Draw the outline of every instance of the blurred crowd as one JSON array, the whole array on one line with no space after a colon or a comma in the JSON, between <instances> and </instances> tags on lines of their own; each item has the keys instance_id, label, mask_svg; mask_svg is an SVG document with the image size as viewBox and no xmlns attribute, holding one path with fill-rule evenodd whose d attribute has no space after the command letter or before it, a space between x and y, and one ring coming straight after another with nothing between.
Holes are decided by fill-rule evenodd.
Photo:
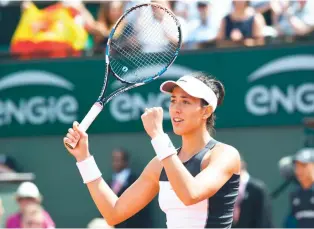
<instances>
[{"instance_id":1,"label":"blurred crowd","mask_svg":"<svg viewBox=\"0 0 314 229\"><path fill-rule=\"evenodd\" d=\"M314 189L314 147L303 147L295 155L282 158L279 163L279 170L282 176L286 179L285 183L294 184L288 200L289 205L289 209L281 209L286 213L286 217L282 222L283 228L314 228L314 207L313 203ZM264 182L250 173L246 161L242 157L242 165L239 192L234 211L232 228L271 228L275 227L274 223L272 205L273 199L283 191L282 187L272 193ZM36 185L31 182L22 182L18 187L14 195L18 209L15 213L10 214L7 218L3 219L5 228L55 228L57 227L50 215L45 209L42 204L43 196ZM112 173L110 177L106 182L118 197L135 182L139 175L135 172L131 161L130 154L125 148L117 148L112 151ZM153 217L151 209L152 207L150 203L149 205L125 221L118 224L113 227L108 225L100 213L92 218L86 226L88 228L152 228ZM0 221L6 207L2 202L0 196ZM0 172L0 174L13 173L13 169Z\"/></svg>"},{"instance_id":2,"label":"blurred crowd","mask_svg":"<svg viewBox=\"0 0 314 229\"><path fill-rule=\"evenodd\" d=\"M152 2L161 4L172 10L180 20L183 34L183 49L198 49L213 45L217 47L228 47L238 45L253 46L279 42L283 40L293 40L313 35L314 23L314 1L308 0L257 0L253 1L223 0L191 1L184 0L178 1L162 1L152 0ZM28 0L21 2L21 18L13 35L10 48L12 53L21 53L25 55L31 52L41 52L51 57L62 57L70 55L81 55L86 52L93 53L103 49L112 27L126 9L142 2L150 2L150 0L138 1L108 1L92 2L98 5L97 12L90 12L86 4L92 1L75 1L66 0L55 2L44 8L39 9L35 3Z\"/></svg>"}]
</instances>

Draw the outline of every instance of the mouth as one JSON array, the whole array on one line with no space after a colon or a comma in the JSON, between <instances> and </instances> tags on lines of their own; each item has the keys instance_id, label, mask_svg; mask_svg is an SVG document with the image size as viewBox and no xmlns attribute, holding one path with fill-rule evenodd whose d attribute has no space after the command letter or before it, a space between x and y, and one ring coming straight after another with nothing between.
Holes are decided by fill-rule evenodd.
<instances>
[{"instance_id":1,"label":"mouth","mask_svg":"<svg viewBox=\"0 0 314 229\"><path fill-rule=\"evenodd\" d=\"M178 118L174 118L171 120L175 123L180 123L184 121L184 119Z\"/></svg>"}]
</instances>

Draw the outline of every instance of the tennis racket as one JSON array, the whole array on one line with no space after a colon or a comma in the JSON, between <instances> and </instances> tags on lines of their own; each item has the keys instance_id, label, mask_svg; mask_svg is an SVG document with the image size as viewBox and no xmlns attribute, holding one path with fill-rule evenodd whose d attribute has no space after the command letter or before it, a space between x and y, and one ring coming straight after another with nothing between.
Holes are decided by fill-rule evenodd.
<instances>
[{"instance_id":1,"label":"tennis racket","mask_svg":"<svg viewBox=\"0 0 314 229\"><path fill-rule=\"evenodd\" d=\"M163 6L155 3L146 3L137 5L129 9L121 16L112 29L107 41L105 57L106 69L103 86L100 95L80 124L82 130L86 131L102 110L105 105L116 96L131 89L144 85L156 79L164 73L175 60L180 50L182 41L180 23L174 14L170 10ZM107 86L108 77L110 73L120 82L121 87L110 94L106 96L105 94ZM151 75L143 75L140 70L149 68L157 70ZM65 143L70 148L75 148L77 143Z\"/></svg>"}]
</instances>

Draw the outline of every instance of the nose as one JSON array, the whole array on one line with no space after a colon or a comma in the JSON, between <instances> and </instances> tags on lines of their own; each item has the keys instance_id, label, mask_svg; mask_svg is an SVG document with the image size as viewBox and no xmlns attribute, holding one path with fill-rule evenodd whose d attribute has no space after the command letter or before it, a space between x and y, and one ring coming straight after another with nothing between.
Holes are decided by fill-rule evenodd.
<instances>
[{"instance_id":1,"label":"nose","mask_svg":"<svg viewBox=\"0 0 314 229\"><path fill-rule=\"evenodd\" d=\"M181 112L181 108L180 104L176 103L178 104L175 104L173 108L175 113L176 114L180 114Z\"/></svg>"}]
</instances>

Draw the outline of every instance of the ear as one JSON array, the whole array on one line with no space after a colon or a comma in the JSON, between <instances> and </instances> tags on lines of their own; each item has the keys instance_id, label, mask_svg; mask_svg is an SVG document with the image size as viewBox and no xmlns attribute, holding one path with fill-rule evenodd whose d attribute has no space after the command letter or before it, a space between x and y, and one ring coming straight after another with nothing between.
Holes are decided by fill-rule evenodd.
<instances>
[{"instance_id":1,"label":"ear","mask_svg":"<svg viewBox=\"0 0 314 229\"><path fill-rule=\"evenodd\" d=\"M203 115L203 119L207 120L211 115L212 115L213 111L212 107L209 105L203 107L203 113L204 111Z\"/></svg>"}]
</instances>

